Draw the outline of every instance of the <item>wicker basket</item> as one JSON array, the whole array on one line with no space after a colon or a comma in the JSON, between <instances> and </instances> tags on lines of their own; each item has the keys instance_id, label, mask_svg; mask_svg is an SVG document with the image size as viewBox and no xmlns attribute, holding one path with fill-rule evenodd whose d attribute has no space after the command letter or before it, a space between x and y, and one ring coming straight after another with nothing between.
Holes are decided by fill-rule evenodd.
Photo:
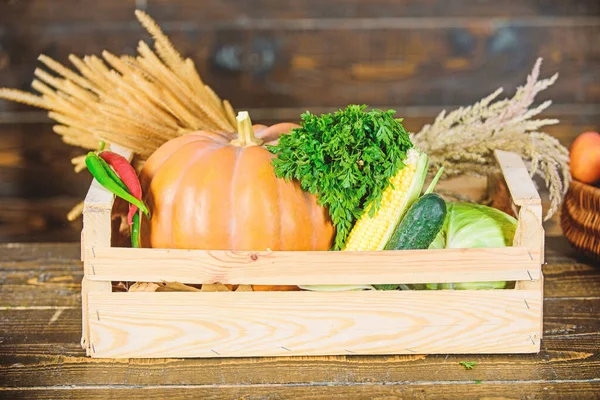
<instances>
[{"instance_id":1,"label":"wicker basket","mask_svg":"<svg viewBox=\"0 0 600 400\"><path fill-rule=\"evenodd\" d=\"M600 188L577 181L573 181L567 193L562 207L560 220L561 226L565 236L574 247L580 252L596 260L600 260Z\"/></svg>"}]
</instances>

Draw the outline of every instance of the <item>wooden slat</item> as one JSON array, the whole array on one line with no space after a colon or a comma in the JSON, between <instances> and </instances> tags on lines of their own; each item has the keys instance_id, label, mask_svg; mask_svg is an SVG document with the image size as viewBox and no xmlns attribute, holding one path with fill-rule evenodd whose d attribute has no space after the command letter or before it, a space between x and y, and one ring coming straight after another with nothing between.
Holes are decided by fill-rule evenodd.
<instances>
[{"instance_id":1,"label":"wooden slat","mask_svg":"<svg viewBox=\"0 0 600 400\"><path fill-rule=\"evenodd\" d=\"M280 20L301 19L408 17L414 18L435 16L442 17L535 17L543 16L555 17L596 15L600 11L600 7L592 0L576 0L566 3L560 0L529 0L504 2L501 7L489 2L474 2L467 0L461 0L450 3L443 0L428 0L415 2L408 0L337 0L333 6L329 6L318 0L306 0L296 1L285 4L276 0L247 0L243 2L232 0L205 0L200 3L193 0L155 0L145 3L130 1L105 1L101 2L74 0L61 0L60 4L41 0L21 1L0 3L0 21L7 23L19 21L29 24L56 23L113 23L119 21L129 21L133 19L133 10L136 6L144 9L160 20L187 20L192 19L203 24L232 22L241 17L245 19L276 19Z\"/></svg>"},{"instance_id":2,"label":"wooden slat","mask_svg":"<svg viewBox=\"0 0 600 400\"><path fill-rule=\"evenodd\" d=\"M597 15L600 10L600 6L589 0L576 0L566 4L558 0L531 0L507 2L500 7L492 3L463 0L455 1L451 4L442 0L424 0L416 2L408 0L371 0L367 2L363 0L336 0L334 6L329 6L318 0L303 0L284 5L276 0L252 0L241 3L231 0L222 1L216 0L206 1L200 4L192 0L180 0L177 7L170 0L158 0L150 3L148 10L168 18L185 19L192 15L208 20L207 18L232 19L237 15L243 15L248 18L257 19L270 19L313 18L317 19L334 18L373 18L406 17L414 18L435 16L440 17L476 17L571 16Z\"/></svg>"},{"instance_id":3,"label":"wooden slat","mask_svg":"<svg viewBox=\"0 0 600 400\"><path fill-rule=\"evenodd\" d=\"M502 172L503 178L510 193L510 201L519 208L517 226L513 243L514 246L526 246L532 254L535 254L536 262L544 263L544 231L542 225L542 211L541 198L529 174L528 170L520 156L514 153L499 150L495 150L494 154ZM539 288L541 293L543 289L541 282ZM522 288L522 285L516 287Z\"/></svg>"},{"instance_id":4,"label":"wooden slat","mask_svg":"<svg viewBox=\"0 0 600 400\"><path fill-rule=\"evenodd\" d=\"M334 384L315 384L299 386L291 385L276 386L264 385L241 385L232 387L156 386L141 388L126 385L108 388L104 387L47 387L1 389L0 394L5 393L10 399L83 399L87 400L102 399L119 399L178 398L186 399L207 398L216 400L238 398L272 398L276 392L276 398L281 400L302 398L321 399L334 399L412 398L436 398L453 399L476 398L496 398L500 392L504 398L522 398L524 393L533 398L566 399L592 399L600 396L600 384L598 380L581 381L515 382L477 382L470 380L464 383L430 381L422 382L400 382L381 385L338 386Z\"/></svg>"},{"instance_id":5,"label":"wooden slat","mask_svg":"<svg viewBox=\"0 0 600 400\"><path fill-rule=\"evenodd\" d=\"M29 111L0 112L0 138L6 144L2 148L2 153L7 159L20 160L31 162L36 160L35 156L43 156L44 163L52 163L53 167L65 160L57 157L69 157L61 154L68 150L74 156L83 153L84 150L68 146L61 142L52 131L49 119L46 112L28 108ZM546 118L557 119L561 122L543 129L559 139L563 145L569 146L577 134L590 130L594 130L600 121L600 104L554 104L542 115ZM344 104L327 107L319 106L313 101L303 106L286 108L275 107L261 108L256 105L248 108L253 121L267 125L287 121L299 123L301 114L307 110L319 114L327 112L334 112ZM391 103L378 106L384 109L393 109L397 111L397 115L404 117L403 124L408 131L415 132L419 130L426 124L430 124L441 110L451 110L458 107L451 104L440 104L425 106L400 106L396 104ZM47 153L41 154L37 153L40 149L45 149ZM7 166L15 164L3 163ZM18 166L28 166L27 163Z\"/></svg>"},{"instance_id":6,"label":"wooden slat","mask_svg":"<svg viewBox=\"0 0 600 400\"><path fill-rule=\"evenodd\" d=\"M44 270L55 269L64 271L81 270L81 266L78 262L80 253L80 247L78 243L36 243L32 244L18 243L0 243L0 267L4 271L11 271L20 270L26 272L36 273L43 269Z\"/></svg>"},{"instance_id":7,"label":"wooden slat","mask_svg":"<svg viewBox=\"0 0 600 400\"><path fill-rule=\"evenodd\" d=\"M170 293L88 293L90 341L93 357L222 357L293 355L364 354L483 353L529 353L539 351L539 318L541 303L537 300L535 291L493 290L489 291L417 291L328 293L312 292Z\"/></svg>"},{"instance_id":8,"label":"wooden slat","mask_svg":"<svg viewBox=\"0 0 600 400\"><path fill-rule=\"evenodd\" d=\"M242 385L286 384L297 385L325 382L347 385L384 384L389 382L428 381L432 379L439 381L507 381L524 384L528 381L572 380L584 380L597 378L600 361L598 335L574 335L570 337L548 337L542 341L542 352L537 355L439 355L351 356L233 358L215 359L108 359L88 358L77 344L52 343L48 344L0 345L0 387L55 386L72 385L117 386L126 382L131 385L144 386L155 385L157 381L166 384L193 385ZM477 366L468 372L458 363L466 360L477 361Z\"/></svg>"},{"instance_id":9,"label":"wooden slat","mask_svg":"<svg viewBox=\"0 0 600 400\"><path fill-rule=\"evenodd\" d=\"M109 190L105 188L94 178L84 201L83 218L83 230L81 236L81 244L82 248L93 248L97 246L107 247L111 246L112 226L112 222L111 215L115 196ZM90 321L88 302L90 293L110 293L112 290L112 285L110 280L99 280L93 281L84 276L81 285L82 310L82 330L81 343L82 347L86 349L86 354L91 356L89 320ZM131 152L117 146L112 146L111 150L129 160L133 157Z\"/></svg>"},{"instance_id":10,"label":"wooden slat","mask_svg":"<svg viewBox=\"0 0 600 400\"><path fill-rule=\"evenodd\" d=\"M5 307L24 307L71 306L75 306L80 305L80 287L73 287L72 285L60 284L34 285L20 285L4 284L0 286L0 306Z\"/></svg>"},{"instance_id":11,"label":"wooden slat","mask_svg":"<svg viewBox=\"0 0 600 400\"><path fill-rule=\"evenodd\" d=\"M17 268L13 271L5 271L0 283L0 306L13 307L80 307L80 285L82 274L78 260L75 258L60 271L53 262L32 269L30 262L2 264L3 268ZM589 265L572 263L544 265L544 273L546 277L544 292L546 301L553 299L580 297L588 297L596 293L600 293L600 270Z\"/></svg>"},{"instance_id":12,"label":"wooden slat","mask_svg":"<svg viewBox=\"0 0 600 400\"><path fill-rule=\"evenodd\" d=\"M53 132L50 123L12 124L4 124L0 122L0 197L29 198L46 199L50 197L71 196L83 198L91 181L90 175L86 171L75 175L70 159L76 156L85 154L85 150L66 145L57 134Z\"/></svg>"},{"instance_id":13,"label":"wooden slat","mask_svg":"<svg viewBox=\"0 0 600 400\"><path fill-rule=\"evenodd\" d=\"M20 356L31 354L44 355L49 356L51 351L36 353L35 347L27 350L26 345L58 344L69 345L77 345L81 335L81 304L75 304L71 306L49 306L0 308L0 336L3 340L1 344L4 348L4 353L0 353L0 358L9 353ZM590 310L600 310L600 297L581 298L562 299L552 298L544 301L544 340L556 336L562 337L566 340L578 336L590 336L597 335L600 330L600 323ZM70 356L82 356L80 349L63 354Z\"/></svg>"},{"instance_id":14,"label":"wooden slat","mask_svg":"<svg viewBox=\"0 0 600 400\"><path fill-rule=\"evenodd\" d=\"M599 268L595 268L588 264L565 263L567 264L555 264L544 269L546 278L544 288L544 294L546 298L568 298L576 296L590 297L600 293L600 281L598 277L600 274Z\"/></svg>"},{"instance_id":15,"label":"wooden slat","mask_svg":"<svg viewBox=\"0 0 600 400\"><path fill-rule=\"evenodd\" d=\"M541 198L533 183L526 167L523 161L517 154L499 150L495 150L495 156L500 166L513 200L515 204L519 206L528 205L541 205Z\"/></svg>"},{"instance_id":16,"label":"wooden slat","mask_svg":"<svg viewBox=\"0 0 600 400\"><path fill-rule=\"evenodd\" d=\"M219 251L164 249L141 249L96 247L84 249L85 275L92 280L175 281L190 283L262 284L284 285L289 284L303 285L322 284L361 284L454 282L471 281L522 280L539 279L541 266L531 258L528 249L518 247L474 249L413 250L369 252L279 252Z\"/></svg>"},{"instance_id":17,"label":"wooden slat","mask_svg":"<svg viewBox=\"0 0 600 400\"><path fill-rule=\"evenodd\" d=\"M42 199L4 198L0 197L0 242L39 242L50 241L73 242L79 240L80 232L82 228L81 220L67 221L67 214L81 199L68 196L61 196Z\"/></svg>"},{"instance_id":18,"label":"wooden slat","mask_svg":"<svg viewBox=\"0 0 600 400\"><path fill-rule=\"evenodd\" d=\"M166 24L165 28L177 49L194 60L203 78L221 97L229 99L237 110L246 108L343 106L349 102L365 103L375 106L392 105L401 106L460 105L471 104L502 86L511 94L517 86L523 84L537 57L544 56L543 75L548 76L560 71L561 76L557 83L544 94L544 98L551 97L554 103L600 104L598 56L600 51L594 44L600 28L600 20L591 19L558 27L534 22L530 25L511 24L510 20L500 25L489 19L459 21L451 26L440 26L438 20L420 21L409 27L395 20L383 27L380 19L370 19L366 28L349 19L341 26L316 27L285 23L274 26L209 28L199 24ZM117 54L132 54L139 39L149 39L136 25L130 23L110 29L52 29L47 27L24 26L0 35L0 41L7 42L8 66L0 77L0 86L25 88L29 86L38 55L44 52L68 65L68 54L100 54L105 49ZM0 111L15 109L12 104L0 101Z\"/></svg>"},{"instance_id":19,"label":"wooden slat","mask_svg":"<svg viewBox=\"0 0 600 400\"><path fill-rule=\"evenodd\" d=\"M81 336L81 304L68 307L24 307L4 309L0 307L0 337L2 337L2 344L18 346L50 344L77 344Z\"/></svg>"},{"instance_id":20,"label":"wooden slat","mask_svg":"<svg viewBox=\"0 0 600 400\"><path fill-rule=\"evenodd\" d=\"M80 282L83 273L79 259L79 244L50 244L0 244L0 267L3 271L0 280L0 305L9 306L77 306L78 300L80 287L76 284ZM544 292L546 299L552 299L578 297L588 297L595 293L600 293L600 269L591 266L561 255L571 251L565 238L551 238L548 244L547 264L542 267L546 278Z\"/></svg>"}]
</instances>

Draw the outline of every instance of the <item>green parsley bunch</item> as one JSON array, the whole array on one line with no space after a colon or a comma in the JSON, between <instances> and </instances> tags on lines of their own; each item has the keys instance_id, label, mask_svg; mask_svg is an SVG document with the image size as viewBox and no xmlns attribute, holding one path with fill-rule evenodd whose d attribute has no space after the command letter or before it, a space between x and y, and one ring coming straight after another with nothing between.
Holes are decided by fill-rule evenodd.
<instances>
[{"instance_id":1,"label":"green parsley bunch","mask_svg":"<svg viewBox=\"0 0 600 400\"><path fill-rule=\"evenodd\" d=\"M277 156L272 161L277 177L288 180L295 179L299 181L303 190L316 195L320 205L327 207L336 231L334 250L339 250L343 247L349 233L357 219L361 217L367 205L373 203L369 213L375 214L380 205L383 192L388 187L390 179L403 167L407 152L413 145L399 118L394 118L395 110L376 110L365 111L366 105L349 105L343 110L318 116L307 112L302 115L301 127L293 129L291 133L280 137L277 145L268 147L269 151Z\"/></svg>"}]
</instances>

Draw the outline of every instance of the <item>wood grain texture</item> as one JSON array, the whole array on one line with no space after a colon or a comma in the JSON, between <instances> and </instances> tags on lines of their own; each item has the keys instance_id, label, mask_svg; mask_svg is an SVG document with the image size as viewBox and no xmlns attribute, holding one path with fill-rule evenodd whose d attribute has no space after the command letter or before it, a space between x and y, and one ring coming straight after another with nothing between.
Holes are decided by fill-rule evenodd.
<instances>
[{"instance_id":1,"label":"wood grain texture","mask_svg":"<svg viewBox=\"0 0 600 400\"><path fill-rule=\"evenodd\" d=\"M542 225L542 203L541 198L530 176L529 172L522 159L517 154L498 150L495 150L494 154L502 172L502 176L510 193L510 200L515 206L519 208L517 226L513 243L514 246L523 246L527 247L531 255L540 263L544 263L544 231ZM544 287L540 287L541 292Z\"/></svg>"},{"instance_id":2,"label":"wood grain texture","mask_svg":"<svg viewBox=\"0 0 600 400\"><path fill-rule=\"evenodd\" d=\"M67 289L62 285L46 285L37 287L24 285L13 285L7 284L0 286L0 307L19 307L25 304L29 307L64 306L71 306L80 305L80 287Z\"/></svg>"},{"instance_id":3,"label":"wood grain texture","mask_svg":"<svg viewBox=\"0 0 600 400\"><path fill-rule=\"evenodd\" d=\"M7 145L2 147L2 153L6 160L28 160L35 161L34 156L43 156L44 163L66 161L59 157L82 155L84 150L63 144L58 135L52 132L51 120L47 117L47 113L29 108L28 111L0 112L0 139ZM563 145L569 146L577 133L592 130L597 126L600 120L600 104L554 104L542 115L546 118L558 119L561 123L545 127L545 130L560 140ZM317 114L328 112L333 112L343 105L325 107L308 104L300 107L272 107L264 108L254 105L247 108L254 122L269 125L281 122L288 121L299 123L301 119L300 115L308 109ZM393 103L377 105L384 109L394 108L398 115L404 118L403 125L409 132L417 132L426 124L430 124L442 110L453 110L459 106L437 102L433 105L425 106L401 106ZM3 161L4 166L24 166L23 162L16 164ZM39 149L46 149L49 154L39 154ZM61 156L68 150L68 155Z\"/></svg>"},{"instance_id":4,"label":"wood grain texture","mask_svg":"<svg viewBox=\"0 0 600 400\"><path fill-rule=\"evenodd\" d=\"M297 285L330 284L381 284L398 282L409 283L452 282L466 281L523 280L538 279L540 275L540 263L530 256L530 250L524 247L468 249L414 250L367 252L340 252L304 251L300 252L184 250L176 249L142 249L95 247L84 248L85 274L91 280L160 281L177 281L189 283L201 283Z\"/></svg>"},{"instance_id":5,"label":"wood grain texture","mask_svg":"<svg viewBox=\"0 0 600 400\"><path fill-rule=\"evenodd\" d=\"M315 292L185 293L88 293L90 339L93 357L218 357L355 354L510 353L529 353L539 351L540 301L537 291L494 290L488 291L416 291L320 293Z\"/></svg>"},{"instance_id":6,"label":"wood grain texture","mask_svg":"<svg viewBox=\"0 0 600 400\"><path fill-rule=\"evenodd\" d=\"M297 385L324 382L343 385L380 384L416 381L466 381L479 380L527 382L532 381L569 380L585 380L597 378L600 361L598 353L598 343L593 334L584 336L558 337L544 339L542 353L535 355L440 355L286 357L203 359L103 359L86 357L78 345L61 343L0 346L0 356L2 360L0 380L3 387L51 386L76 385L113 386L127 384L142 386L150 386L158 383L188 385L213 385L226 386L239 384L250 385L272 384L281 385ZM475 369L467 372L458 362L470 359L478 363Z\"/></svg>"},{"instance_id":7,"label":"wood grain texture","mask_svg":"<svg viewBox=\"0 0 600 400\"><path fill-rule=\"evenodd\" d=\"M82 249L100 247L100 246L107 247L111 246L112 226L112 220L111 216L115 197L109 190L105 188L94 178L84 201L83 216L83 230L81 236L81 243ZM81 343L82 347L86 349L86 355L91 355L94 350L91 344L90 333L89 297L90 293L110 293L112 290L112 284L110 280L99 280L93 281L84 276L81 285L82 311L82 330ZM111 150L131 161L132 152L117 146L112 146ZM81 259L86 265L82 250Z\"/></svg>"},{"instance_id":8,"label":"wood grain texture","mask_svg":"<svg viewBox=\"0 0 600 400\"><path fill-rule=\"evenodd\" d=\"M592 17L588 20L571 23L558 27L534 22L521 24L510 22L497 24L492 20L462 21L446 26L436 19L408 24L403 21L367 20L367 24L347 19L342 25L306 26L286 22L273 26L209 28L202 25L161 22L175 45L183 54L192 58L204 80L222 97L230 100L236 109L283 107L340 107L352 101L377 106L391 105L400 106L462 105L473 103L502 86L511 94L517 86L522 84L538 56L544 57L543 76L549 76L559 71L562 78L539 99L552 98L555 103L590 104L600 103L598 56L600 52L593 42L600 29L600 19ZM149 39L140 29L127 23L106 29L89 29L88 24L71 30L67 27L29 26L0 33L0 41L4 42L9 61L0 78L0 86L28 88L40 52L65 63L69 54L99 54L105 49L117 54L132 54L139 39ZM17 110L17 105L0 102L0 111Z\"/></svg>"},{"instance_id":9,"label":"wood grain texture","mask_svg":"<svg viewBox=\"0 0 600 400\"><path fill-rule=\"evenodd\" d=\"M15 197L0 197L0 242L42 242L49 241L72 242L79 240L82 227L81 220L68 221L66 217L71 208L79 202L79 198L68 196L59 196L42 199L31 199Z\"/></svg>"},{"instance_id":10,"label":"wood grain texture","mask_svg":"<svg viewBox=\"0 0 600 400\"><path fill-rule=\"evenodd\" d=\"M0 336L4 339L0 345L5 346L2 355L6 355L10 352L15 355L23 356L29 354L36 354L40 356L48 356L51 351L50 346L45 350L41 347L26 348L28 343L45 344L69 344L76 345L81 335L81 304L69 306L25 306L0 309L0 321L5 322L0 328ZM547 315L544 320L544 340L555 336L566 337L592 335L597 334L598 326L595 316L590 314L590 310L597 310L600 306L600 297L590 297L586 298L573 298L565 299L549 298L544 304L544 311ZM84 353L79 348L68 351L65 355L72 356L80 356Z\"/></svg>"},{"instance_id":11,"label":"wood grain texture","mask_svg":"<svg viewBox=\"0 0 600 400\"><path fill-rule=\"evenodd\" d=\"M62 273L40 270L35 273L31 272L6 275L0 288L0 305L5 306L74 306L79 305L78 300L80 296L80 289L78 285L84 273L78 271L73 273L67 278ZM545 265L543 270L545 275L550 274L554 279L546 279L544 290L545 298L569 298L575 296L588 297L600 292L599 271L588 264L582 263L560 263L549 265ZM73 260L73 265L80 267L77 260ZM26 283L27 278L32 283ZM12 277L9 281L7 277ZM20 302L16 302L18 298Z\"/></svg>"},{"instance_id":12,"label":"wood grain texture","mask_svg":"<svg viewBox=\"0 0 600 400\"><path fill-rule=\"evenodd\" d=\"M0 116L0 197L8 197L28 199L47 199L51 197L70 196L83 198L91 181L91 176L85 172L75 174L70 160L74 157L84 154L85 150L69 146L62 142L59 136L52 131L52 126L47 123L37 123L15 124L2 123L2 116Z\"/></svg>"},{"instance_id":13,"label":"wood grain texture","mask_svg":"<svg viewBox=\"0 0 600 400\"><path fill-rule=\"evenodd\" d=\"M83 273L79 259L80 245L73 243L67 244L30 244L0 245L0 266L2 270L0 277L0 306L13 307L33 307L42 306L65 307L80 307L80 284ZM591 266L583 261L575 262L574 253L564 238L551 238L547 246L547 264L543 266L543 272L546 276L544 292L546 299L557 299L577 297L589 297L600 292L600 269ZM571 254L574 256L566 256L562 254Z\"/></svg>"},{"instance_id":14,"label":"wood grain texture","mask_svg":"<svg viewBox=\"0 0 600 400\"><path fill-rule=\"evenodd\" d=\"M80 243L42 243L30 244L16 243L12 244L0 243L0 265L4 271L9 270L21 270L30 272L35 271L37 267L42 271L52 268L63 270L81 269L81 265L77 263L80 253Z\"/></svg>"},{"instance_id":15,"label":"wood grain texture","mask_svg":"<svg viewBox=\"0 0 600 400\"><path fill-rule=\"evenodd\" d=\"M541 199L537 190L522 159L517 154L500 150L496 150L494 154L510 192L513 201L517 206L532 205L541 205Z\"/></svg>"},{"instance_id":16,"label":"wood grain texture","mask_svg":"<svg viewBox=\"0 0 600 400\"><path fill-rule=\"evenodd\" d=\"M466 0L455 1L451 4L443 0L424 0L416 2L408 0L371 0L368 4L361 0L337 0L333 6L328 6L318 0L303 0L284 5L276 0L252 0L241 2L233 0L205 0L200 3L193 0L155 0L145 3L137 3L133 0L95 2L90 0L61 0L60 6L43 0L22 0L15 2L0 2L0 23L58 23L72 24L85 22L102 23L110 23L133 20L133 11L136 6L143 8L156 18L181 21L192 18L199 23L208 24L234 22L238 19L249 20L274 19L278 20L301 19L358 18L370 18L401 17L418 18L434 16L443 17L583 17L600 13L600 6L592 0L574 0L569 4L559 0L539 0L507 1L500 7L488 2L473 2Z\"/></svg>"},{"instance_id":17,"label":"wood grain texture","mask_svg":"<svg viewBox=\"0 0 600 400\"><path fill-rule=\"evenodd\" d=\"M15 399L44 399L50 396L54 399L146 399L150 397L164 398L193 399L201 398L214 399L248 398L269 399L275 397L279 399L296 399L300 398L315 399L372 399L429 398L462 399L469 397L496 398L500 392L503 398L507 399L528 397L533 398L586 400L600 396L600 382L595 379L585 382L563 382L559 381L537 382L500 382L496 381L486 382L444 383L430 381L377 386L369 384L364 386L340 386L325 384L317 384L298 386L275 386L267 385L239 386L222 388L205 387L155 386L147 388L139 388L128 386L109 388L80 387L76 388L26 388L6 389L0 392Z\"/></svg>"},{"instance_id":18,"label":"wood grain texture","mask_svg":"<svg viewBox=\"0 0 600 400\"><path fill-rule=\"evenodd\" d=\"M286 357L199 359L89 359L79 346L80 302L69 306L68 293L78 294L79 246L75 244L0 245L0 290L7 286L24 288L12 297L1 297L20 308L0 308L0 384L3 398L108 398L117 396L121 398L152 397L237 397L258 398L312 397L316 398L431 397L478 398L500 396L511 398L595 398L600 368L600 343L598 314L600 286L600 269L575 258L564 238L549 238L547 244L547 264L543 266L545 276L544 335L541 351L538 355L435 355ZM478 362L474 369L468 371L458 363L465 360ZM54 295L46 296L43 291L44 286L53 287ZM54 320L57 310L62 310Z\"/></svg>"}]
</instances>

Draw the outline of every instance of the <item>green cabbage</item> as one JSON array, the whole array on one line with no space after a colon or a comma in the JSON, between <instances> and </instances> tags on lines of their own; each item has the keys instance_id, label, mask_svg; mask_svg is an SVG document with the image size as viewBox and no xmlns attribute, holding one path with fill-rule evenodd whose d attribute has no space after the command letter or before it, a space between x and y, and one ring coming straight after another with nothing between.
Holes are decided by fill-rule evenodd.
<instances>
[{"instance_id":1,"label":"green cabbage","mask_svg":"<svg viewBox=\"0 0 600 400\"><path fill-rule=\"evenodd\" d=\"M447 215L441 230L429 247L431 249L454 248L478 248L511 246L516 230L517 220L511 216L497 209L479 204L456 202L447 204ZM427 289L494 289L506 287L507 282L496 282L449 283L437 284L428 284Z\"/></svg>"}]
</instances>

